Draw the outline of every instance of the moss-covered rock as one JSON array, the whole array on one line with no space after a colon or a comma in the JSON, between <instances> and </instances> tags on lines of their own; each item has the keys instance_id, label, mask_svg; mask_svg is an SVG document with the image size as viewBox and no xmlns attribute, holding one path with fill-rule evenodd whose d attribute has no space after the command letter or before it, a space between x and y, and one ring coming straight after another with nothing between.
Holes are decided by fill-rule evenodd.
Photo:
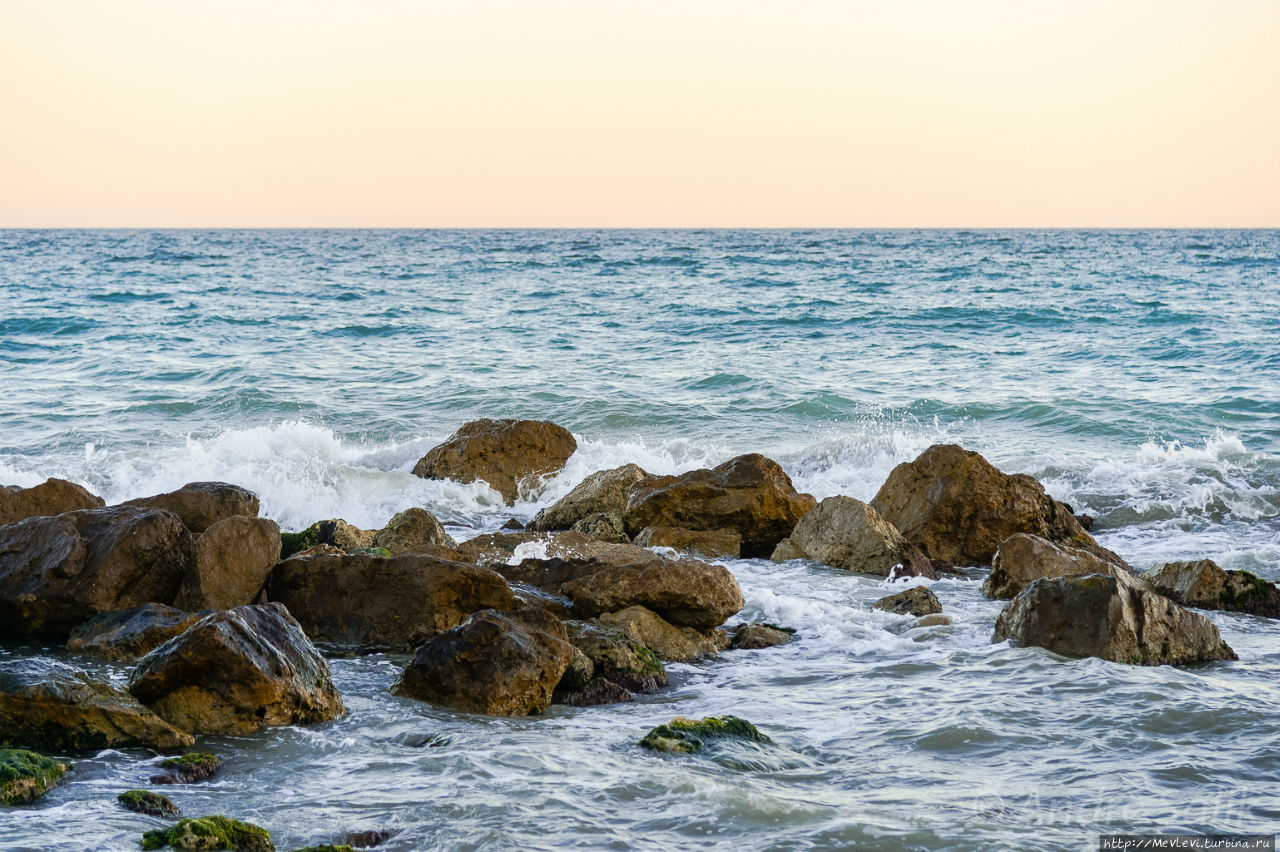
<instances>
[{"instance_id":1,"label":"moss-covered rock","mask_svg":"<svg viewBox=\"0 0 1280 852\"><path fill-rule=\"evenodd\" d=\"M223 816L216 815L197 818L184 818L169 829L148 831L142 838L142 850L154 850L169 846L178 850L232 850L236 852L274 852L275 848L267 831L257 826Z\"/></svg>"},{"instance_id":2,"label":"moss-covered rock","mask_svg":"<svg viewBox=\"0 0 1280 852\"><path fill-rule=\"evenodd\" d=\"M150 778L152 783L192 783L212 777L221 766L221 760L217 756L206 753L193 752L165 760L159 765L168 772Z\"/></svg>"},{"instance_id":3,"label":"moss-covered rock","mask_svg":"<svg viewBox=\"0 0 1280 852\"><path fill-rule=\"evenodd\" d=\"M701 720L679 717L666 724L655 727L639 742L640 746L651 750L675 753L694 753L702 750L708 740L725 739L734 739L766 744L772 743L771 739L762 733L752 724L736 716L726 715L717 717L707 717Z\"/></svg>"},{"instance_id":4,"label":"moss-covered rock","mask_svg":"<svg viewBox=\"0 0 1280 852\"><path fill-rule=\"evenodd\" d=\"M30 751L18 749L0 749L0 802L6 805L18 805L29 804L55 786L70 769L69 765Z\"/></svg>"},{"instance_id":5,"label":"moss-covered rock","mask_svg":"<svg viewBox=\"0 0 1280 852\"><path fill-rule=\"evenodd\" d=\"M117 796L117 801L126 809L133 812L163 818L176 818L180 816L180 809L170 800L164 796L153 792L141 790L130 790Z\"/></svg>"},{"instance_id":6,"label":"moss-covered rock","mask_svg":"<svg viewBox=\"0 0 1280 852\"><path fill-rule=\"evenodd\" d=\"M363 554L386 558L390 558L393 554L387 547L364 547L351 550L351 554Z\"/></svg>"}]
</instances>

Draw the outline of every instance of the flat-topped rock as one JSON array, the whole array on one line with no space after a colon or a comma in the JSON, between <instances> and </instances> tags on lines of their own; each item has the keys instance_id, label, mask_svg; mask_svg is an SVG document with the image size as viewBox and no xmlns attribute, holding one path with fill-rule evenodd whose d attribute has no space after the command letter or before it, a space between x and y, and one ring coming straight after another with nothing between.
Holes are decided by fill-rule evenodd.
<instances>
[{"instance_id":1,"label":"flat-topped rock","mask_svg":"<svg viewBox=\"0 0 1280 852\"><path fill-rule=\"evenodd\" d=\"M139 608L101 613L73 630L67 644L67 652L112 661L136 661L165 642L177 636L211 612L207 611L193 613L160 604L147 604Z\"/></svg>"},{"instance_id":2,"label":"flat-topped rock","mask_svg":"<svg viewBox=\"0 0 1280 852\"><path fill-rule=\"evenodd\" d=\"M1075 575L1129 573L1123 569L1101 558L1090 551L1063 544L1056 544L1038 536L1019 532L1002 542L994 557L992 570L985 581L981 591L988 597L999 599L1010 599L1017 595L1026 584L1036 579Z\"/></svg>"}]
</instances>

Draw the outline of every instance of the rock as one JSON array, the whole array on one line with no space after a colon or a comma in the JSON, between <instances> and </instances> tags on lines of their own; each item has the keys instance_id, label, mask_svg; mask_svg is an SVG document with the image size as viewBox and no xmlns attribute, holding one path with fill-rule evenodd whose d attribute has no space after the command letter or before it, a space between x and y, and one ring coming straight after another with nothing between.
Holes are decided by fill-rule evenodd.
<instances>
[{"instance_id":1,"label":"rock","mask_svg":"<svg viewBox=\"0 0 1280 852\"><path fill-rule=\"evenodd\" d=\"M178 784L195 783L210 778L218 772L222 763L218 757L207 753L193 752L164 760L160 765L166 772L150 777L150 784Z\"/></svg>"},{"instance_id":2,"label":"rock","mask_svg":"<svg viewBox=\"0 0 1280 852\"><path fill-rule=\"evenodd\" d=\"M929 627L941 627L953 625L953 620L948 616L944 614L928 614L918 618L910 624L910 629L924 628Z\"/></svg>"},{"instance_id":3,"label":"rock","mask_svg":"<svg viewBox=\"0 0 1280 852\"><path fill-rule=\"evenodd\" d=\"M1010 476L1001 472L980 455L953 445L934 445L913 461L897 465L870 504L910 542L919 546L930 559L944 559L956 565L990 565L1001 542L1013 535L1026 532L1059 543L1072 543L1078 546L1097 545L1072 514L1070 507L1049 497L1039 482L1025 474Z\"/></svg>"},{"instance_id":4,"label":"rock","mask_svg":"<svg viewBox=\"0 0 1280 852\"><path fill-rule=\"evenodd\" d=\"M317 522L298 533L281 533L280 559L282 560L319 545L327 545L347 553L373 547L375 543L375 531L363 530L353 526L341 519L331 519Z\"/></svg>"},{"instance_id":5,"label":"rock","mask_svg":"<svg viewBox=\"0 0 1280 852\"><path fill-rule=\"evenodd\" d=\"M553 594L540 588L521 583L511 583L511 590L516 603L510 611L519 612L531 609L542 610L562 621L572 616L572 601L562 596Z\"/></svg>"},{"instance_id":6,"label":"rock","mask_svg":"<svg viewBox=\"0 0 1280 852\"><path fill-rule=\"evenodd\" d=\"M554 697L555 703L578 707L587 707L629 702L634 700L635 696L631 691L612 681L602 677L592 678L584 687L576 689L558 689Z\"/></svg>"},{"instance_id":7,"label":"rock","mask_svg":"<svg viewBox=\"0 0 1280 852\"><path fill-rule=\"evenodd\" d=\"M884 597L876 601L873 605L873 609L879 610L900 615L925 616L942 612L942 606L938 598L928 587L917 586L907 590Z\"/></svg>"},{"instance_id":8,"label":"rock","mask_svg":"<svg viewBox=\"0 0 1280 852\"><path fill-rule=\"evenodd\" d=\"M180 809L170 800L164 796L153 792L141 790L130 790L117 796L117 801L126 809L133 812L160 818L170 818L175 819L181 816Z\"/></svg>"},{"instance_id":9,"label":"rock","mask_svg":"<svg viewBox=\"0 0 1280 852\"><path fill-rule=\"evenodd\" d=\"M838 568L883 577L917 575L937 578L931 564L887 521L872 507L854 498L837 496L825 499L799 521L787 540L788 546L773 561L786 561L792 551L799 552L805 558Z\"/></svg>"},{"instance_id":10,"label":"rock","mask_svg":"<svg viewBox=\"0 0 1280 852\"><path fill-rule=\"evenodd\" d=\"M688 559L624 566L604 566L599 570L561 585L559 591L573 601L575 616L589 618L639 605L651 610L673 625L707 631L721 624L743 607L744 601L736 580L727 568Z\"/></svg>"},{"instance_id":11,"label":"rock","mask_svg":"<svg viewBox=\"0 0 1280 852\"><path fill-rule=\"evenodd\" d=\"M301 724L327 721L346 714L342 701L330 678L329 669L299 625L279 603L258 606L244 606L207 616L180 636L153 651L141 660L130 679L129 691L170 723L197 734L244 734L267 726Z\"/></svg>"},{"instance_id":12,"label":"rock","mask_svg":"<svg viewBox=\"0 0 1280 852\"><path fill-rule=\"evenodd\" d=\"M512 531L521 531L526 528L524 524L515 518L509 518L500 528L501 530Z\"/></svg>"},{"instance_id":13,"label":"rock","mask_svg":"<svg viewBox=\"0 0 1280 852\"><path fill-rule=\"evenodd\" d=\"M393 691L403 696L469 711L504 716L519 716L542 713L550 703L554 689L571 662L572 652L563 624L545 613L527 612L517 616L486 609L469 617L464 623L422 643Z\"/></svg>"},{"instance_id":14,"label":"rock","mask_svg":"<svg viewBox=\"0 0 1280 852\"><path fill-rule=\"evenodd\" d=\"M395 836L394 832L386 830L368 830L360 832L348 833L342 839L344 843L357 848L370 848L378 846Z\"/></svg>"},{"instance_id":15,"label":"rock","mask_svg":"<svg viewBox=\"0 0 1280 852\"><path fill-rule=\"evenodd\" d=\"M178 490L146 498L141 498L125 502L123 506L138 506L165 510L175 513L192 533L201 534L218 522L234 516L257 517L259 509L259 499L254 493L235 485L219 482L196 482L187 484Z\"/></svg>"},{"instance_id":16,"label":"rock","mask_svg":"<svg viewBox=\"0 0 1280 852\"><path fill-rule=\"evenodd\" d=\"M275 848L267 831L255 825L221 816L215 815L198 818L183 818L170 828L148 831L143 836L141 846L142 850L154 850L169 846L176 850L233 850L237 852L274 852Z\"/></svg>"},{"instance_id":17,"label":"rock","mask_svg":"<svg viewBox=\"0 0 1280 852\"><path fill-rule=\"evenodd\" d=\"M802 550L791 542L789 537L781 540L775 548L770 557L771 561L778 563L807 558Z\"/></svg>"},{"instance_id":18,"label":"rock","mask_svg":"<svg viewBox=\"0 0 1280 852\"><path fill-rule=\"evenodd\" d=\"M101 612L139 607L149 602L172 603L180 583L194 563L194 541L177 516L167 511L134 507L111 507L72 512L53 517L36 517L0 528L0 637L65 641L71 630Z\"/></svg>"},{"instance_id":19,"label":"rock","mask_svg":"<svg viewBox=\"0 0 1280 852\"><path fill-rule=\"evenodd\" d=\"M592 661L594 679L604 678L633 693L651 693L666 685L667 677L664 665L653 651L618 631L587 622L569 623L569 642Z\"/></svg>"},{"instance_id":20,"label":"rock","mask_svg":"<svg viewBox=\"0 0 1280 852\"><path fill-rule=\"evenodd\" d=\"M440 548L455 549L457 544L435 517L424 509L413 507L394 515L383 529L373 536L373 545L386 548L391 554L396 556L414 553L434 552Z\"/></svg>"},{"instance_id":21,"label":"rock","mask_svg":"<svg viewBox=\"0 0 1280 852\"><path fill-rule=\"evenodd\" d=\"M1038 646L1068 657L1098 657L1120 663L1147 665L1180 664L1237 659L1231 648L1222 640L1216 627L1207 618L1184 608L1152 590L1122 571L1113 575L1095 574L1034 580L1022 589L997 617L993 642L1008 640L1023 646Z\"/></svg>"},{"instance_id":22,"label":"rock","mask_svg":"<svg viewBox=\"0 0 1280 852\"><path fill-rule=\"evenodd\" d=\"M46 757L31 751L19 749L0 749L0 803L10 806L29 804L52 789L70 769L69 765Z\"/></svg>"},{"instance_id":23,"label":"rock","mask_svg":"<svg viewBox=\"0 0 1280 852\"><path fill-rule=\"evenodd\" d=\"M621 514L616 512L587 515L573 524L572 530L601 541L615 543L631 543L625 531L625 524Z\"/></svg>"},{"instance_id":24,"label":"rock","mask_svg":"<svg viewBox=\"0 0 1280 852\"><path fill-rule=\"evenodd\" d=\"M717 558L736 559L740 557L742 538L738 532L728 529L705 531L693 531L679 528L665 527L647 527L635 536L633 543L641 547L649 548L666 547L681 553L685 553L704 558L713 559Z\"/></svg>"},{"instance_id":25,"label":"rock","mask_svg":"<svg viewBox=\"0 0 1280 852\"><path fill-rule=\"evenodd\" d=\"M713 637L688 627L680 628L670 624L655 613L641 606L632 606L618 612L602 614L599 618L600 624L614 629L633 641L653 651L659 659L668 662L692 662L717 653L722 647Z\"/></svg>"},{"instance_id":26,"label":"rock","mask_svg":"<svg viewBox=\"0 0 1280 852\"><path fill-rule=\"evenodd\" d=\"M42 484L27 488L15 486L0 486L0 526L14 523L33 517L59 515L68 512L105 506L103 499L76 484L62 479L51 478Z\"/></svg>"},{"instance_id":27,"label":"rock","mask_svg":"<svg viewBox=\"0 0 1280 852\"><path fill-rule=\"evenodd\" d=\"M191 611L208 609L223 610L251 603L256 599L281 551L281 537L277 523L268 519L238 515L214 523L197 539L195 567L184 579L175 598L175 606Z\"/></svg>"},{"instance_id":28,"label":"rock","mask_svg":"<svg viewBox=\"0 0 1280 852\"><path fill-rule=\"evenodd\" d=\"M160 604L148 604L137 609L112 611L99 614L73 630L67 644L68 652L116 662L136 661L168 640L179 635L210 612L193 613Z\"/></svg>"},{"instance_id":29,"label":"rock","mask_svg":"<svg viewBox=\"0 0 1280 852\"><path fill-rule=\"evenodd\" d=\"M628 533L634 536L649 526L674 527L699 531L733 529L742 536L742 557L768 557L782 539L789 535L796 524L816 503L812 496L796 492L789 477L776 462L756 453L737 457L711 470L701 469L675 476L649 477L631 486L624 516Z\"/></svg>"},{"instance_id":30,"label":"rock","mask_svg":"<svg viewBox=\"0 0 1280 852\"><path fill-rule=\"evenodd\" d=\"M1238 570L1225 571L1210 559L1197 561L1172 562L1147 572L1141 576L1160 593L1182 605L1204 609L1233 611L1280 619L1280 588L1248 571Z\"/></svg>"},{"instance_id":31,"label":"rock","mask_svg":"<svg viewBox=\"0 0 1280 852\"><path fill-rule=\"evenodd\" d=\"M760 732L753 724L735 716L728 715L717 717L708 717L701 720L679 717L666 724L654 727L638 744L647 749L671 753L695 753L703 750L709 741L724 739L733 739L766 744L773 742L770 738Z\"/></svg>"},{"instance_id":32,"label":"rock","mask_svg":"<svg viewBox=\"0 0 1280 852\"><path fill-rule=\"evenodd\" d=\"M559 472L577 448L576 441L568 430L548 421L482 419L465 424L446 441L428 452L414 467L413 474L426 479L449 479L464 483L483 480L501 494L508 504L513 504L521 492L528 492L540 478Z\"/></svg>"},{"instance_id":33,"label":"rock","mask_svg":"<svg viewBox=\"0 0 1280 852\"><path fill-rule=\"evenodd\" d=\"M515 600L507 580L489 568L416 554L386 558L363 554L322 554L287 559L274 568L267 586L268 599L285 605L315 641L340 645L405 649L462 623L471 613L488 608L507 610L514 607Z\"/></svg>"},{"instance_id":34,"label":"rock","mask_svg":"<svg viewBox=\"0 0 1280 852\"><path fill-rule=\"evenodd\" d=\"M1002 542L994 557L992 570L983 584L982 591L988 597L999 599L1011 599L1019 593L1026 584L1036 579L1074 575L1128 573L1088 551L1065 545L1058 545L1038 536L1019 532Z\"/></svg>"},{"instance_id":35,"label":"rock","mask_svg":"<svg viewBox=\"0 0 1280 852\"><path fill-rule=\"evenodd\" d=\"M354 852L353 847L345 844L320 844L318 845L312 845L293 850L291 852Z\"/></svg>"},{"instance_id":36,"label":"rock","mask_svg":"<svg viewBox=\"0 0 1280 852\"><path fill-rule=\"evenodd\" d=\"M176 728L136 701L134 697L105 682L92 679L85 673L61 663L40 663L30 660L16 660L0 664L0 746L22 746L56 750L78 750L145 746L163 750L190 746L194 741L190 734Z\"/></svg>"},{"instance_id":37,"label":"rock","mask_svg":"<svg viewBox=\"0 0 1280 852\"><path fill-rule=\"evenodd\" d=\"M570 662L556 688L556 692L577 692L585 689L595 676L595 666L591 659L578 648L573 647ZM555 698L560 698L557 694Z\"/></svg>"},{"instance_id":38,"label":"rock","mask_svg":"<svg viewBox=\"0 0 1280 852\"><path fill-rule=\"evenodd\" d=\"M628 492L632 485L649 476L639 465L627 464L617 468L595 472L587 477L566 495L550 506L539 511L528 525L530 530L560 530L573 528L577 523L590 516L603 515L617 515L620 519L626 509Z\"/></svg>"},{"instance_id":39,"label":"rock","mask_svg":"<svg viewBox=\"0 0 1280 852\"><path fill-rule=\"evenodd\" d=\"M795 633L794 629L766 623L744 622L730 629L729 633L731 641L730 648L736 650L753 650L777 646L789 642Z\"/></svg>"}]
</instances>

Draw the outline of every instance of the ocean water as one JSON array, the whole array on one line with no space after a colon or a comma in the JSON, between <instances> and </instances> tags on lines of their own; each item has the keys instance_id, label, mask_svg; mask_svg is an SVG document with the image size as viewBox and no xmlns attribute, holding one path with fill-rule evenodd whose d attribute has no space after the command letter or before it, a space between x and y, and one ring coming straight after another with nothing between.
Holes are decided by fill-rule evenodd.
<instances>
[{"instance_id":1,"label":"ocean water","mask_svg":"<svg viewBox=\"0 0 1280 852\"><path fill-rule=\"evenodd\" d=\"M0 483L31 485L53 475L76 480L113 502L203 479L231 480L259 493L263 512L291 530L330 516L374 528L408 505L426 506L464 538L531 515L595 470L633 461L656 473L674 473L758 450L780 461L803 491L870 499L893 466L942 441L981 451L1005 471L1035 474L1055 496L1097 517L1096 535L1138 567L1203 556L1280 581L1280 232L1274 231L0 231ZM1244 615L1209 614L1241 660L1197 669L1133 668L990 643L998 603L983 599L974 580L933 583L954 626L904 632L907 620L869 610L888 584L809 564L730 561L748 602L741 618L765 618L798 628L791 645L670 668L671 687L637 702L512 720L453 714L386 693L406 658L386 655L331 661L351 714L337 723L204 742L227 761L217 781L173 792L187 813L224 812L268 826L282 850L373 827L399 831L385 849L1093 849L1101 832L1280 830L1280 624ZM467 420L488 415L553 419L575 432L580 450L537 497L508 508L484 486L418 480L408 472L419 457ZM146 781L153 758L140 750L77 755L75 775L35 807L0 811L0 849L126 849L157 821L118 810L113 794ZM645 730L674 716L728 712L753 720L781 746L745 761L651 755L634 746ZM0 655L61 655L58 649L0 645Z\"/></svg>"}]
</instances>

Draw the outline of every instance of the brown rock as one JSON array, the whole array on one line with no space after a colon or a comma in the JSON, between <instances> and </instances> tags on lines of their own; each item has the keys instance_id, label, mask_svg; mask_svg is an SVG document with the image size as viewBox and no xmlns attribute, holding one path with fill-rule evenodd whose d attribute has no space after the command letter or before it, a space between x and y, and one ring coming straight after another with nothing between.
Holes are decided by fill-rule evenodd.
<instances>
[{"instance_id":1,"label":"brown rock","mask_svg":"<svg viewBox=\"0 0 1280 852\"><path fill-rule=\"evenodd\" d=\"M609 513L599 513L586 516L574 523L571 529L598 540L613 543L630 543L630 538L626 535L624 522L621 514L614 512Z\"/></svg>"},{"instance_id":2,"label":"brown rock","mask_svg":"<svg viewBox=\"0 0 1280 852\"><path fill-rule=\"evenodd\" d=\"M872 605L874 609L901 615L924 616L942 612L942 606L938 598L929 588L918 586L901 592L881 598Z\"/></svg>"},{"instance_id":3,"label":"brown rock","mask_svg":"<svg viewBox=\"0 0 1280 852\"><path fill-rule=\"evenodd\" d=\"M1021 533L1010 537L1001 544L994 558L992 570L985 581L982 590L986 596L998 599L1012 599L1030 582L1036 579L1075 575L1128 573L1088 551L1064 545L1058 545L1038 536Z\"/></svg>"},{"instance_id":4,"label":"brown rock","mask_svg":"<svg viewBox=\"0 0 1280 852\"><path fill-rule=\"evenodd\" d=\"M208 616L181 635L143 658L129 680L129 691L165 720L195 734L245 734L267 726L303 724L328 721L346 714L341 697L331 682L328 666L285 608L275 603L262 606L242 606Z\"/></svg>"},{"instance_id":5,"label":"brown rock","mask_svg":"<svg viewBox=\"0 0 1280 852\"><path fill-rule=\"evenodd\" d=\"M698 557L736 559L740 557L742 538L738 532L728 529L708 531L693 531L679 528L665 527L647 527L635 536L633 544L644 548L667 547L681 553L687 553Z\"/></svg>"},{"instance_id":6,"label":"brown rock","mask_svg":"<svg viewBox=\"0 0 1280 852\"><path fill-rule=\"evenodd\" d=\"M571 622L566 625L569 629L569 640L573 646L587 656L593 664L594 680L607 680L631 693L651 693L666 685L667 679L665 668L656 654L650 649L617 631L592 622ZM604 695L618 695L617 690L602 690L597 686L598 695L592 703L605 703L597 699Z\"/></svg>"},{"instance_id":7,"label":"brown rock","mask_svg":"<svg viewBox=\"0 0 1280 852\"><path fill-rule=\"evenodd\" d=\"M650 477L635 484L630 488L625 518L628 533L635 535L651 525L702 531L733 529L742 536L742 557L768 557L779 542L790 534L795 525L816 503L812 496L796 492L789 477L777 463L758 454L750 454L735 458L711 470L697 470L676 476Z\"/></svg>"},{"instance_id":8,"label":"brown rock","mask_svg":"<svg viewBox=\"0 0 1280 852\"><path fill-rule=\"evenodd\" d=\"M514 503L522 491L527 492L538 483L539 478L554 474L561 470L576 448L576 441L568 430L548 421L482 419L467 423L445 442L429 451L412 470L416 476L431 479L450 479L465 483L483 480L500 493L508 504Z\"/></svg>"},{"instance_id":9,"label":"brown rock","mask_svg":"<svg viewBox=\"0 0 1280 852\"><path fill-rule=\"evenodd\" d=\"M770 557L771 561L778 563L807 558L804 553L798 546L794 545L789 537L781 540L775 548Z\"/></svg>"},{"instance_id":10,"label":"brown rock","mask_svg":"<svg viewBox=\"0 0 1280 852\"><path fill-rule=\"evenodd\" d=\"M564 584L559 591L574 601L574 613L580 617L589 618L608 612L616 612L637 604L652 610L674 625L706 630L718 626L743 607L744 601L735 578L725 567L687 559L676 561L663 561L646 565L607 567Z\"/></svg>"},{"instance_id":11,"label":"brown rock","mask_svg":"<svg viewBox=\"0 0 1280 852\"><path fill-rule=\"evenodd\" d=\"M33 517L58 515L67 512L104 506L104 501L81 486L62 479L50 478L40 485L24 488L17 486L0 486L0 525L10 524Z\"/></svg>"},{"instance_id":12,"label":"brown rock","mask_svg":"<svg viewBox=\"0 0 1280 852\"><path fill-rule=\"evenodd\" d=\"M662 660L668 662L692 662L717 653L720 649L715 638L688 627L680 628L669 623L653 612L641 606L632 606L618 612L602 614L599 618L600 624L614 629L633 641L650 649Z\"/></svg>"},{"instance_id":13,"label":"brown rock","mask_svg":"<svg viewBox=\"0 0 1280 852\"><path fill-rule=\"evenodd\" d=\"M1183 605L1204 609L1233 611L1280 619L1280 588L1250 572L1241 570L1225 571L1210 559L1196 561L1173 562L1143 574L1142 579L1150 583L1158 592Z\"/></svg>"},{"instance_id":14,"label":"brown rock","mask_svg":"<svg viewBox=\"0 0 1280 852\"><path fill-rule=\"evenodd\" d=\"M268 519L240 515L226 518L211 525L196 541L195 567L184 579L175 598L175 605L186 610L227 609L252 603L261 591L282 550L278 524Z\"/></svg>"},{"instance_id":15,"label":"brown rock","mask_svg":"<svg viewBox=\"0 0 1280 852\"><path fill-rule=\"evenodd\" d=\"M785 644L790 641L795 633L794 629L780 627L770 624L751 622L744 622L730 629L731 648L735 650L756 650Z\"/></svg>"},{"instance_id":16,"label":"brown rock","mask_svg":"<svg viewBox=\"0 0 1280 852\"><path fill-rule=\"evenodd\" d=\"M799 521L787 541L789 546L780 554L785 558L790 551L800 552L804 557L831 566L882 577L914 575L937 577L930 563L887 521L869 505L851 497L837 496L825 499Z\"/></svg>"},{"instance_id":17,"label":"brown rock","mask_svg":"<svg viewBox=\"0 0 1280 852\"><path fill-rule=\"evenodd\" d=\"M219 521L235 516L257 517L259 509L259 499L254 493L235 485L219 482L198 482L187 484L177 490L156 496L128 501L121 505L146 507L167 510L177 515L192 533L200 534Z\"/></svg>"},{"instance_id":18,"label":"brown rock","mask_svg":"<svg viewBox=\"0 0 1280 852\"><path fill-rule=\"evenodd\" d=\"M396 556L414 553L425 553L438 552L439 548L456 548L457 544L433 515L424 509L413 507L396 514L385 527L373 536L372 546L385 548Z\"/></svg>"},{"instance_id":19,"label":"brown rock","mask_svg":"<svg viewBox=\"0 0 1280 852\"><path fill-rule=\"evenodd\" d=\"M160 604L147 604L140 608L101 613L73 630L67 644L68 652L116 662L135 661L181 633L210 613L208 611L193 613Z\"/></svg>"},{"instance_id":20,"label":"brown rock","mask_svg":"<svg viewBox=\"0 0 1280 852\"><path fill-rule=\"evenodd\" d=\"M538 512L527 527L532 530L554 530L569 529L588 516L617 514L620 518L626 509L629 488L649 475L637 465L628 464L614 469L599 471L590 475L554 504Z\"/></svg>"}]
</instances>

